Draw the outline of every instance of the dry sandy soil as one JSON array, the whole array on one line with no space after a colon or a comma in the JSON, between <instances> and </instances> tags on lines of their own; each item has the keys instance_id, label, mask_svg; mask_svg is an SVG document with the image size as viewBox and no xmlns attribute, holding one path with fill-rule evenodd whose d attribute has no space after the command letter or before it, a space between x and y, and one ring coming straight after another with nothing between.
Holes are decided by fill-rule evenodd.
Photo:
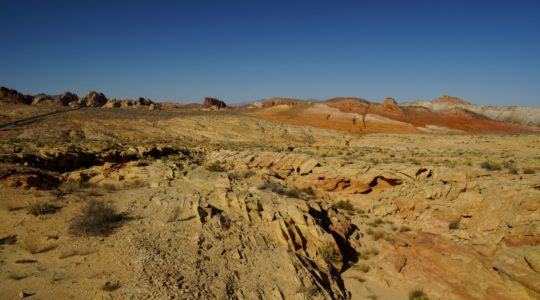
<instances>
[{"instance_id":1,"label":"dry sandy soil","mask_svg":"<svg viewBox=\"0 0 540 300\"><path fill-rule=\"evenodd\" d=\"M54 115L32 123L0 129L0 299L211 299L540 299L540 133L508 134L432 133L366 134L271 122L238 112L184 112L90 108ZM50 107L0 105L0 116L6 121L51 111Z\"/></svg>"}]
</instances>

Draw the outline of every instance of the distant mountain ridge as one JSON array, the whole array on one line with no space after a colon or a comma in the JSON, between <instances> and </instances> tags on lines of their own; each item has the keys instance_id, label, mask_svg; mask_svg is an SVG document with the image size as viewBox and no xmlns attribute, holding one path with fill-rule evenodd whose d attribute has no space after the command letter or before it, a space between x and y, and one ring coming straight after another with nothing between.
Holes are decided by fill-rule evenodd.
<instances>
[{"instance_id":1,"label":"distant mountain ridge","mask_svg":"<svg viewBox=\"0 0 540 300\"><path fill-rule=\"evenodd\" d=\"M436 99L399 103L394 98L386 98L383 103L371 102L363 98L351 97L337 97L326 100L307 100L275 97L243 105L229 106L219 99L206 97L204 104L183 105L172 103L161 103L140 97L135 100L123 100L109 99L102 93L92 91L80 98L75 94L68 92L58 95L39 94L35 95L25 95L13 89L0 87L0 104L47 105L59 106L120 108L124 107L177 110L212 110L231 109L266 120L340 130L348 132L527 132L540 130L540 109L514 106L483 106L474 104L452 96L442 96Z\"/></svg>"}]
</instances>

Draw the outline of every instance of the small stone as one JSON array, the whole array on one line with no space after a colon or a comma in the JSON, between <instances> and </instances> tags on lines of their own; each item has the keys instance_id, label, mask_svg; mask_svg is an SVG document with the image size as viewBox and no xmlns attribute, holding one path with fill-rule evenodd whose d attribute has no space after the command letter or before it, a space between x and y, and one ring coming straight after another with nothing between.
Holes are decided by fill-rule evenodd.
<instances>
[{"instance_id":1,"label":"small stone","mask_svg":"<svg viewBox=\"0 0 540 300\"><path fill-rule=\"evenodd\" d=\"M24 292L25 291L20 291L19 293L19 297L21 298L25 298L33 295L35 294Z\"/></svg>"}]
</instances>

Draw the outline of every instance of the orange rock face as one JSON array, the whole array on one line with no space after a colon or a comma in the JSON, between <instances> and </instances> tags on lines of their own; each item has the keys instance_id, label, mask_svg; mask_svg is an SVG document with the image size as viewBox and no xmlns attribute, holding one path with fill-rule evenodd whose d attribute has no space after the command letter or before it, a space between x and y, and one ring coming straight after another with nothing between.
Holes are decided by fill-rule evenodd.
<instances>
[{"instance_id":1,"label":"orange rock face","mask_svg":"<svg viewBox=\"0 0 540 300\"><path fill-rule=\"evenodd\" d=\"M335 98L322 102L313 102L285 99L272 99L263 103L263 109L248 114L271 121L297 125L306 125L315 127L332 129L352 133L381 132L481 132L525 132L534 130L527 127L495 121L484 116L464 109L457 108L446 111L433 111L426 107L414 106L401 106L392 98L387 98L382 104L370 102L366 100L357 98Z\"/></svg>"}]
</instances>

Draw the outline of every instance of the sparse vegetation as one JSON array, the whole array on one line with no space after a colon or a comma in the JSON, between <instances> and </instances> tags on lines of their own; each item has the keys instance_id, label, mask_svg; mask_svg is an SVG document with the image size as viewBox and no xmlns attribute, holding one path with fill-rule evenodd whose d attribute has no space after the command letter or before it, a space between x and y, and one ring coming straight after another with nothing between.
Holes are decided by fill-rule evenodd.
<instances>
[{"instance_id":1,"label":"sparse vegetation","mask_svg":"<svg viewBox=\"0 0 540 300\"><path fill-rule=\"evenodd\" d=\"M361 271L362 272L366 273L370 271L371 267L368 265L364 263L362 263L355 265L354 268Z\"/></svg>"},{"instance_id":2,"label":"sparse vegetation","mask_svg":"<svg viewBox=\"0 0 540 300\"><path fill-rule=\"evenodd\" d=\"M415 290L409 293L409 300L429 300L429 297L421 290Z\"/></svg>"},{"instance_id":3,"label":"sparse vegetation","mask_svg":"<svg viewBox=\"0 0 540 300\"><path fill-rule=\"evenodd\" d=\"M340 252L336 249L332 243L325 243L319 250L319 252L325 261L329 263L333 263L341 261L343 258Z\"/></svg>"},{"instance_id":4,"label":"sparse vegetation","mask_svg":"<svg viewBox=\"0 0 540 300\"><path fill-rule=\"evenodd\" d=\"M367 260L368 259L379 254L379 251L375 248L368 248L370 249L365 249L367 250L360 251L360 255L359 258Z\"/></svg>"},{"instance_id":5,"label":"sparse vegetation","mask_svg":"<svg viewBox=\"0 0 540 300\"><path fill-rule=\"evenodd\" d=\"M312 187L308 187L300 189L300 192L305 194L309 196L315 196L315 192Z\"/></svg>"},{"instance_id":6,"label":"sparse vegetation","mask_svg":"<svg viewBox=\"0 0 540 300\"><path fill-rule=\"evenodd\" d=\"M304 294L310 297L313 297L319 294L319 291L317 287L315 286L307 287L301 286L303 287L298 288L296 292L296 293L303 294Z\"/></svg>"},{"instance_id":7,"label":"sparse vegetation","mask_svg":"<svg viewBox=\"0 0 540 300\"><path fill-rule=\"evenodd\" d=\"M111 233L116 226L126 217L122 214L118 214L110 205L100 202L92 200L82 209L81 214L74 219L73 220L69 228L69 232L75 235L106 236Z\"/></svg>"},{"instance_id":8,"label":"sparse vegetation","mask_svg":"<svg viewBox=\"0 0 540 300\"><path fill-rule=\"evenodd\" d=\"M523 174L534 174L537 172L533 169L529 168L525 168L524 170L523 168Z\"/></svg>"},{"instance_id":9,"label":"sparse vegetation","mask_svg":"<svg viewBox=\"0 0 540 300\"><path fill-rule=\"evenodd\" d=\"M335 207L339 209L351 211L355 209L354 208L352 204L347 200L340 200L334 204L334 208Z\"/></svg>"},{"instance_id":10,"label":"sparse vegetation","mask_svg":"<svg viewBox=\"0 0 540 300\"><path fill-rule=\"evenodd\" d=\"M408 232L412 230L410 227L406 226L402 226L399 228L399 232Z\"/></svg>"},{"instance_id":11,"label":"sparse vegetation","mask_svg":"<svg viewBox=\"0 0 540 300\"><path fill-rule=\"evenodd\" d=\"M451 221L448 226L449 229L451 230L455 230L459 229L460 220L458 219Z\"/></svg>"},{"instance_id":12,"label":"sparse vegetation","mask_svg":"<svg viewBox=\"0 0 540 300\"><path fill-rule=\"evenodd\" d=\"M382 219L378 218L373 221L367 224L370 226L373 227L378 227L379 225L384 223L384 221Z\"/></svg>"},{"instance_id":13,"label":"sparse vegetation","mask_svg":"<svg viewBox=\"0 0 540 300\"><path fill-rule=\"evenodd\" d=\"M366 233L370 235L374 240L378 240L384 237L385 236L385 232L381 230L375 230L377 231L370 229L372 228L368 228L366 231Z\"/></svg>"},{"instance_id":14,"label":"sparse vegetation","mask_svg":"<svg viewBox=\"0 0 540 300\"><path fill-rule=\"evenodd\" d=\"M274 182L268 181L262 185L258 187L258 188L262 190L264 189L269 190L275 193L293 198L302 198L302 196L300 192L295 188L286 187Z\"/></svg>"},{"instance_id":15,"label":"sparse vegetation","mask_svg":"<svg viewBox=\"0 0 540 300\"><path fill-rule=\"evenodd\" d=\"M204 167L209 171L214 172L224 172L228 170L225 168L220 164L216 162L209 164Z\"/></svg>"},{"instance_id":16,"label":"sparse vegetation","mask_svg":"<svg viewBox=\"0 0 540 300\"><path fill-rule=\"evenodd\" d=\"M485 161L480 164L480 167L489 171L496 171L501 170L501 166L495 163L493 163L489 161Z\"/></svg>"},{"instance_id":17,"label":"sparse vegetation","mask_svg":"<svg viewBox=\"0 0 540 300\"><path fill-rule=\"evenodd\" d=\"M31 203L26 206L27 213L36 216L55 213L55 212L59 210L59 207L56 206L51 204L39 201L38 201Z\"/></svg>"},{"instance_id":18,"label":"sparse vegetation","mask_svg":"<svg viewBox=\"0 0 540 300\"><path fill-rule=\"evenodd\" d=\"M228 176L230 180L237 180L246 179L251 177L255 175L255 172L251 170L238 170L229 173Z\"/></svg>"},{"instance_id":19,"label":"sparse vegetation","mask_svg":"<svg viewBox=\"0 0 540 300\"><path fill-rule=\"evenodd\" d=\"M117 290L121 286L119 282L107 282L102 286L102 290L109 292L110 292Z\"/></svg>"}]
</instances>

